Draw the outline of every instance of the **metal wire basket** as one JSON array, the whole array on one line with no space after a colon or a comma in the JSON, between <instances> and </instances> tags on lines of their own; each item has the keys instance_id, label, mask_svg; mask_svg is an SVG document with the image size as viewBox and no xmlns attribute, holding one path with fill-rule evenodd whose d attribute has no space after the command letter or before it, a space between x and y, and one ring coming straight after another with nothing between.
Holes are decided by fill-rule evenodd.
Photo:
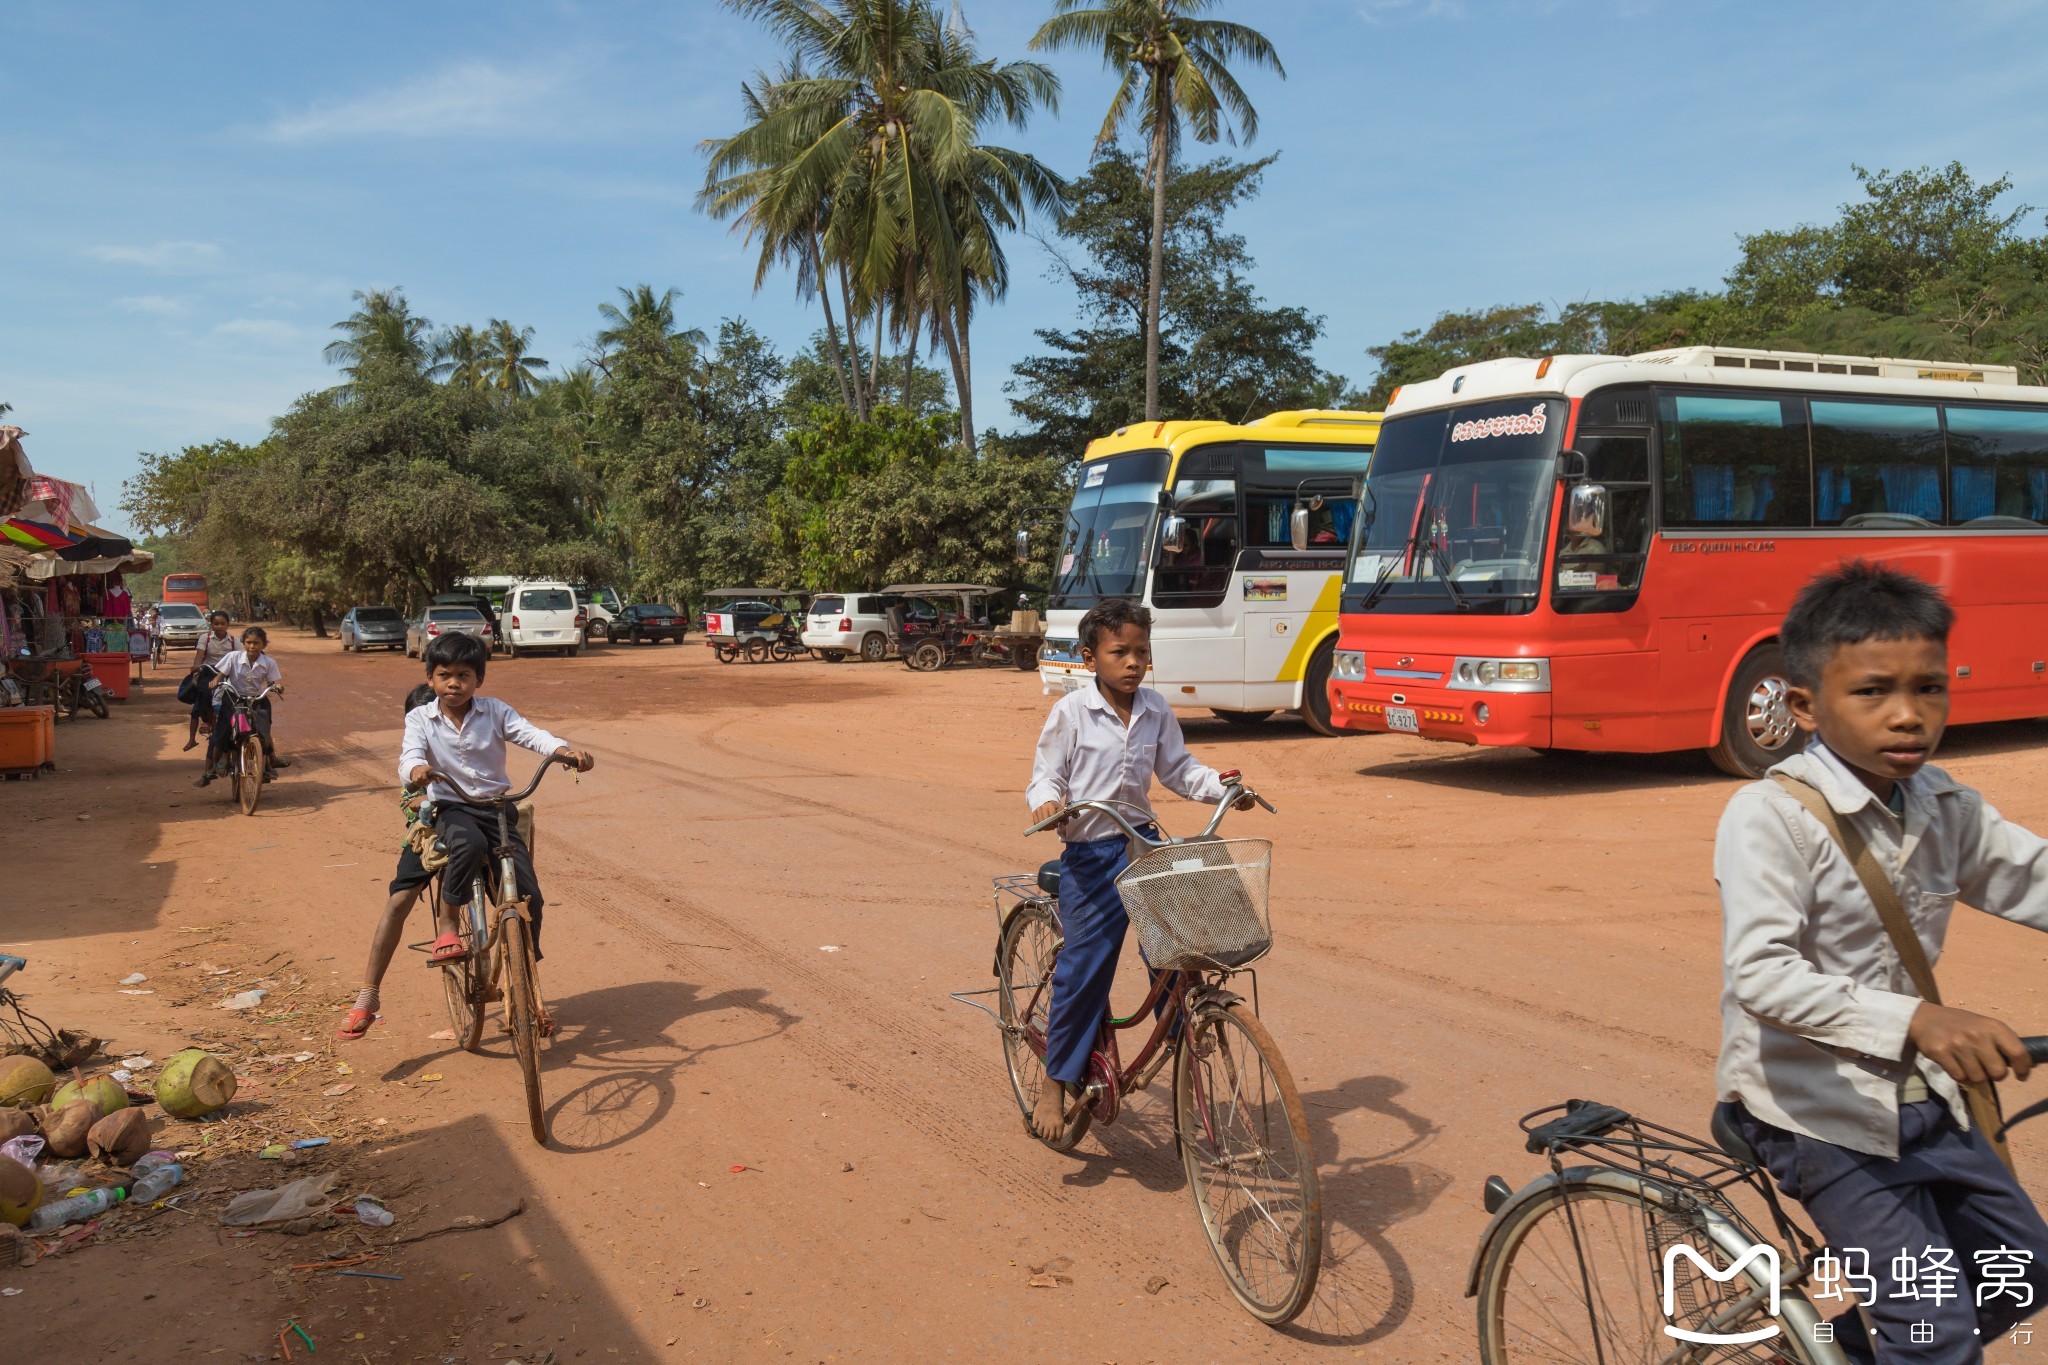
<instances>
[{"instance_id":1,"label":"metal wire basket","mask_svg":"<svg viewBox=\"0 0 2048 1365\"><path fill-rule=\"evenodd\" d=\"M1271 950L1272 938L1268 909L1271 841L1251 838L1195 841L1153 849L1134 859L1117 879L1118 889L1147 961L1154 968L1168 970L1233 970L1247 966Z\"/></svg>"}]
</instances>

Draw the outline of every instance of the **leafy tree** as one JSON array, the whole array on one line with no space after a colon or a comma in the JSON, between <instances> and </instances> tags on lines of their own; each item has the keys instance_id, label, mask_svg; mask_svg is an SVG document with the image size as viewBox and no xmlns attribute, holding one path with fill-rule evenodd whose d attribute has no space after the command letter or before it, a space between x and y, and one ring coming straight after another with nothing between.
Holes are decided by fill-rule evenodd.
<instances>
[{"instance_id":1,"label":"leafy tree","mask_svg":"<svg viewBox=\"0 0 2048 1365\"><path fill-rule=\"evenodd\" d=\"M203 518L212 484L228 473L256 462L260 452L228 439L186 446L181 451L165 454L143 452L138 455L139 471L125 483L121 508L144 534L163 533L178 537L191 532Z\"/></svg>"},{"instance_id":2,"label":"leafy tree","mask_svg":"<svg viewBox=\"0 0 2048 1365\"><path fill-rule=\"evenodd\" d=\"M1152 194L1146 303L1144 421L1159 419L1168 184L1185 121L1199 143L1212 144L1241 130L1246 142L1257 136L1257 112L1228 66L1238 60L1286 76L1275 50L1263 35L1243 24L1197 17L1217 4L1217 0L1115 0L1090 8L1083 0L1055 0L1056 12L1031 40L1033 49L1099 48L1105 65L1121 76L1096 140L1097 151L1113 146L1124 123L1134 115L1149 147L1146 174Z\"/></svg>"},{"instance_id":3,"label":"leafy tree","mask_svg":"<svg viewBox=\"0 0 2048 1365\"><path fill-rule=\"evenodd\" d=\"M364 368L380 362L423 375L432 363L431 322L413 313L400 287L384 290L356 291L353 296L359 306L355 313L332 328L344 335L327 346L324 353L328 362L339 366L352 384Z\"/></svg>"},{"instance_id":4,"label":"leafy tree","mask_svg":"<svg viewBox=\"0 0 2048 1365\"><path fill-rule=\"evenodd\" d=\"M1247 163L1222 159L1176 170L1167 178L1167 230L1160 255L1177 287L1167 296L1159 381L1160 409L1173 417L1244 421L1271 411L1307 406L1349 389L1345 379L1322 371L1311 357L1323 320L1297 307L1268 307L1248 283L1254 262L1242 237L1227 231L1228 211L1255 195L1270 159ZM1036 334L1049 351L1020 360L1006 388L1030 446L1063 462L1077 461L1088 439L1145 418L1152 202L1136 160L1114 147L1096 157L1087 175L1076 181L1074 205L1053 243L1054 271L1077 290L1083 326L1070 331L1044 329Z\"/></svg>"},{"instance_id":5,"label":"leafy tree","mask_svg":"<svg viewBox=\"0 0 2048 1365\"><path fill-rule=\"evenodd\" d=\"M427 373L448 383L474 388L483 387L488 356L488 344L484 335L471 325L461 324L444 330L433 344L434 363Z\"/></svg>"},{"instance_id":6,"label":"leafy tree","mask_svg":"<svg viewBox=\"0 0 2048 1365\"><path fill-rule=\"evenodd\" d=\"M529 353L534 331L532 327L517 327L509 321L493 318L484 333L483 386L505 394L524 396L533 392L542 378L538 372L547 368L550 362Z\"/></svg>"}]
</instances>

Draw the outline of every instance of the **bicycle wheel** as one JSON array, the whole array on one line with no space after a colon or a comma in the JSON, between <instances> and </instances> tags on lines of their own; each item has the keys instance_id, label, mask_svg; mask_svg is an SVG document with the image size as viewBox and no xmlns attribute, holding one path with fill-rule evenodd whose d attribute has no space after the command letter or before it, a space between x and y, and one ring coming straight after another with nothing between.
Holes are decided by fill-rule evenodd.
<instances>
[{"instance_id":1,"label":"bicycle wheel","mask_svg":"<svg viewBox=\"0 0 2048 1365\"><path fill-rule=\"evenodd\" d=\"M507 1020L514 1049L523 1073L530 1127L535 1142L546 1145L548 1132L538 1065L540 1042L538 1018L539 1002L535 981L529 923L515 915L505 915L502 920Z\"/></svg>"},{"instance_id":2,"label":"bicycle wheel","mask_svg":"<svg viewBox=\"0 0 2048 1365\"><path fill-rule=\"evenodd\" d=\"M1232 1292L1252 1315L1269 1325L1289 1322L1309 1304L1318 1277L1324 1233L1319 1188L1305 1111L1284 1059L1247 1003L1199 1007L1177 1059L1175 1078L1176 1131L1193 1197L1213 1252Z\"/></svg>"},{"instance_id":3,"label":"bicycle wheel","mask_svg":"<svg viewBox=\"0 0 2048 1365\"><path fill-rule=\"evenodd\" d=\"M998 1001L1006 1064L1016 1100L1028 1124L1041 1086L1048 1084L1042 1057L1047 1025L1053 968L1063 938L1053 911L1043 903L1029 903L1018 908L1005 923L998 945ZM1088 1131L1092 1119L1087 1105L1081 1105L1065 1129L1052 1140L1038 1139L1054 1150L1063 1152L1072 1149Z\"/></svg>"},{"instance_id":4,"label":"bicycle wheel","mask_svg":"<svg viewBox=\"0 0 2048 1365\"><path fill-rule=\"evenodd\" d=\"M253 816L258 806L265 775L265 759L259 737L252 734L243 740L238 748L237 767L240 774L236 794L242 813Z\"/></svg>"},{"instance_id":5,"label":"bicycle wheel","mask_svg":"<svg viewBox=\"0 0 2048 1365\"><path fill-rule=\"evenodd\" d=\"M445 1000L456 1041L463 1050L474 1053L479 1050L485 1023L485 998L489 978L487 944L479 940L466 922L459 933L470 953L461 962L441 967ZM480 919L487 904L483 880L480 876L473 884L470 922ZM439 905L440 883L438 876L427 888L430 907Z\"/></svg>"},{"instance_id":6,"label":"bicycle wheel","mask_svg":"<svg viewBox=\"0 0 2048 1365\"><path fill-rule=\"evenodd\" d=\"M1727 1282L1712 1280L1686 1256L1676 1257L1673 1319L1663 1314L1663 1264L1669 1248L1682 1245L1719 1270L1733 1261L1710 1227L1710 1218L1720 1221L1723 1238L1733 1236L1738 1255L1750 1248L1749 1238L1693 1201L1620 1171L1569 1170L1494 1230L1478 1276L1479 1355L1484 1365L1518 1365L1704 1359L1755 1364L1791 1360L1813 1365L1806 1333L1794 1325L1818 1320L1803 1296L1786 1295L1775 1320L1765 1311L1769 1282L1760 1257ZM1666 1334L1666 1324L1726 1337L1774 1329L1766 1340L1698 1346L1696 1356L1679 1356L1687 1344ZM1760 1299L1748 1317L1708 1322L1751 1293Z\"/></svg>"}]
</instances>

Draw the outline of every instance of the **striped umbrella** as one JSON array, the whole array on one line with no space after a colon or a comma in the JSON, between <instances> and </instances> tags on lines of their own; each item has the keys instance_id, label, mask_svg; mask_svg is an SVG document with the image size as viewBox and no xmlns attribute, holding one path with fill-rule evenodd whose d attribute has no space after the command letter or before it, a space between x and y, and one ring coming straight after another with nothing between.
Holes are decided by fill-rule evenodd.
<instances>
[{"instance_id":1,"label":"striped umbrella","mask_svg":"<svg viewBox=\"0 0 2048 1365\"><path fill-rule=\"evenodd\" d=\"M78 543L80 538L48 523L19 518L0 519L0 536L12 543L36 550L67 548Z\"/></svg>"}]
</instances>

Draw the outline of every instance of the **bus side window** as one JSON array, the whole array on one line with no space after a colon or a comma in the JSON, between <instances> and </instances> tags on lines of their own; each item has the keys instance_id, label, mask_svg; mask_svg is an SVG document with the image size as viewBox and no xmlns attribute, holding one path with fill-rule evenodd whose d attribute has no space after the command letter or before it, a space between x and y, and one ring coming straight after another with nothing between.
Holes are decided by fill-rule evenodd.
<instances>
[{"instance_id":1,"label":"bus side window","mask_svg":"<svg viewBox=\"0 0 2048 1365\"><path fill-rule=\"evenodd\" d=\"M1955 525L2048 524L2048 412L1946 405L1945 413L1949 462L1950 523Z\"/></svg>"},{"instance_id":2,"label":"bus side window","mask_svg":"<svg viewBox=\"0 0 2048 1365\"><path fill-rule=\"evenodd\" d=\"M1757 394L1744 396L1665 392L1658 394L1663 523L1675 527L1744 527L1805 528L1811 526L1810 465L1803 398Z\"/></svg>"},{"instance_id":3,"label":"bus side window","mask_svg":"<svg viewBox=\"0 0 2048 1365\"><path fill-rule=\"evenodd\" d=\"M1938 410L1933 405L1813 399L1809 403L1812 427L1816 525L1854 525L1866 520L1881 524L1886 519L1933 524L1943 521L1944 451Z\"/></svg>"},{"instance_id":4,"label":"bus side window","mask_svg":"<svg viewBox=\"0 0 2048 1365\"><path fill-rule=\"evenodd\" d=\"M1199 513L1187 516L1187 539L1179 552L1162 550L1154 584L1154 600L1162 605L1205 607L1221 606L1235 569L1240 545L1236 515L1204 515Z\"/></svg>"}]
</instances>

